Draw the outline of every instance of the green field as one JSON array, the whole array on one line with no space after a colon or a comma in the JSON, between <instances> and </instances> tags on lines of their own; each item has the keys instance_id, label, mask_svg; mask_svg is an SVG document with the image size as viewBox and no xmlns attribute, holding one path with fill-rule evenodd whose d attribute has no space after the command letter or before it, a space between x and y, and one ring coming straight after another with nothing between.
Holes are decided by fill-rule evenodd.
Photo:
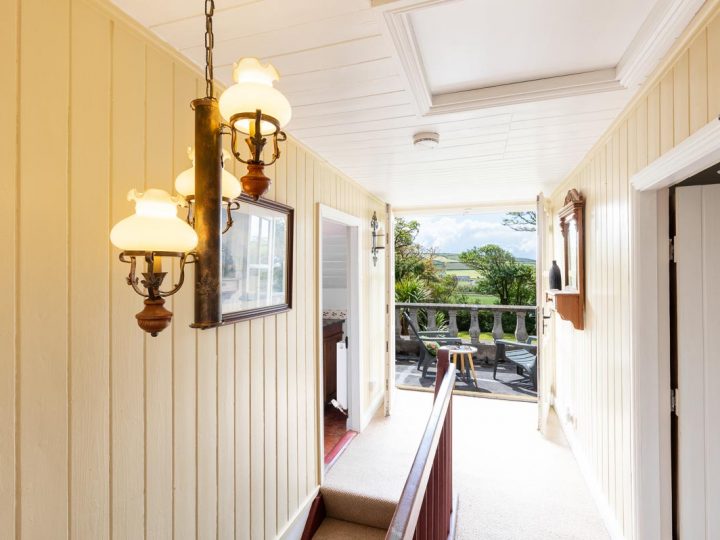
<instances>
[{"instance_id":1,"label":"green field","mask_svg":"<svg viewBox=\"0 0 720 540\"><path fill-rule=\"evenodd\" d=\"M471 299L480 303L481 304L492 305L498 303L498 298L494 296L490 295L485 295L478 293L469 292L465 293L464 291L463 295Z\"/></svg>"},{"instance_id":2,"label":"green field","mask_svg":"<svg viewBox=\"0 0 720 540\"><path fill-rule=\"evenodd\" d=\"M459 276L466 276L472 279L479 279L480 273L475 270L471 269L447 269L442 272L446 275Z\"/></svg>"}]
</instances>

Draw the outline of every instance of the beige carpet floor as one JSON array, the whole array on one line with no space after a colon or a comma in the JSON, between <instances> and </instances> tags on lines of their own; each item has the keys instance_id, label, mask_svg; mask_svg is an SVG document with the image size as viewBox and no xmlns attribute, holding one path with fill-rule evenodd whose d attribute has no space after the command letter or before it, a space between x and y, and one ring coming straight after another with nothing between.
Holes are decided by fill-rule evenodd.
<instances>
[{"instance_id":1,"label":"beige carpet floor","mask_svg":"<svg viewBox=\"0 0 720 540\"><path fill-rule=\"evenodd\" d=\"M537 431L537 405L523 402L454 396L454 483L459 496L458 540L505 540L514 539L537 540L608 540L609 536L578 466L561 430L557 416L552 412L547 439Z\"/></svg>"},{"instance_id":2,"label":"beige carpet floor","mask_svg":"<svg viewBox=\"0 0 720 540\"><path fill-rule=\"evenodd\" d=\"M609 536L554 415L550 422L550 438L544 438L536 429L537 409L535 404L473 397L454 396L454 486L460 497L457 536L461 540L510 540L514 539L561 540L607 540ZM386 418L378 415L367 429L356 438L326 476L326 484L338 489L364 492L385 500L398 500L432 404L432 393L397 390L393 416Z\"/></svg>"}]
</instances>

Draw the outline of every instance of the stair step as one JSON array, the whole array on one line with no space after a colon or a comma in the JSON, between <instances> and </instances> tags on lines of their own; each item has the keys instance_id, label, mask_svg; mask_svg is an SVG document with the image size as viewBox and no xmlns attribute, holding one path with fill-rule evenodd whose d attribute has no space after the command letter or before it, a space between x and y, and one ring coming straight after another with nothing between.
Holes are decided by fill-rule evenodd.
<instances>
[{"instance_id":1,"label":"stair step","mask_svg":"<svg viewBox=\"0 0 720 540\"><path fill-rule=\"evenodd\" d=\"M313 537L313 540L382 540L385 538L387 531L382 529L332 518L326 517Z\"/></svg>"},{"instance_id":2,"label":"stair step","mask_svg":"<svg viewBox=\"0 0 720 540\"><path fill-rule=\"evenodd\" d=\"M370 496L365 494L323 486L321 490L327 516L342 521L366 526L377 529L387 529L390 525L398 502Z\"/></svg>"}]
</instances>

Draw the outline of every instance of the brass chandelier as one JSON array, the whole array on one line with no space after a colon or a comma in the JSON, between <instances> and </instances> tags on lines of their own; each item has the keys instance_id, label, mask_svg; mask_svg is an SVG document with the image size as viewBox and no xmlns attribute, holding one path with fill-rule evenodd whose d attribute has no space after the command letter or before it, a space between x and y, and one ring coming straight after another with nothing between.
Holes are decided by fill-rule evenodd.
<instances>
[{"instance_id":1,"label":"brass chandelier","mask_svg":"<svg viewBox=\"0 0 720 540\"><path fill-rule=\"evenodd\" d=\"M292 110L286 97L272 85L280 76L271 64L263 66L256 58L243 58L234 64L232 85L217 100L214 89L213 57L214 37L213 28L214 0L205 0L205 71L206 95L191 102L195 120L194 148L189 153L193 166L179 175L175 181L176 197L160 189L149 189L143 194L132 189L127 199L135 202L135 214L117 223L110 233L111 242L121 250L120 261L131 265L127 281L135 292L145 298L143 310L135 315L139 326L154 337L171 323L172 313L164 307L164 298L176 293L183 286L185 266L194 262L196 294L194 328L210 328L222 323L220 295L209 292L219 290L221 282L221 235L233 225L232 211L238 208L241 192L257 201L269 188L271 181L264 173L265 166L273 164L280 156L279 143L287 139L282 129L290 121ZM224 162L228 157L222 150L222 135L230 135L232 156L247 166L247 173L239 180L223 168ZM178 259L179 275L177 283L164 292L161 287L167 274L162 268L163 258ZM272 141L272 155L267 163L261 157L270 137ZM187 217L184 221L177 216L177 206L187 207ZM147 265L141 280L136 274L138 261ZM244 139L249 151L248 157L242 156L240 139ZM226 214L226 225L222 225L223 210Z\"/></svg>"}]
</instances>

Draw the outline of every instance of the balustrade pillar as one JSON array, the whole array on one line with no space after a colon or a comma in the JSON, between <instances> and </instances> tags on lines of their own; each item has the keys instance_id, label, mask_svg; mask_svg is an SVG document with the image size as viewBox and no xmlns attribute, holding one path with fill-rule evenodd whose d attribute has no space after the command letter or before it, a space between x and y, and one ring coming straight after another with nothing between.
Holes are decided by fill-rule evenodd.
<instances>
[{"instance_id":1,"label":"balustrade pillar","mask_svg":"<svg viewBox=\"0 0 720 540\"><path fill-rule=\"evenodd\" d=\"M402 335L402 319L401 314L402 308L396 308L395 311L395 333L396 337L398 337Z\"/></svg>"},{"instance_id":2,"label":"balustrade pillar","mask_svg":"<svg viewBox=\"0 0 720 540\"><path fill-rule=\"evenodd\" d=\"M449 318L449 324L448 328L451 336L456 338L458 334L457 319L457 310L450 309L448 310Z\"/></svg>"},{"instance_id":3,"label":"balustrade pillar","mask_svg":"<svg viewBox=\"0 0 720 540\"><path fill-rule=\"evenodd\" d=\"M437 329L436 320L436 309L428 308L427 311L427 330L433 331Z\"/></svg>"},{"instance_id":4,"label":"balustrade pillar","mask_svg":"<svg viewBox=\"0 0 720 540\"><path fill-rule=\"evenodd\" d=\"M418 320L418 308L409 308L409 310L410 318L413 324L419 332L420 328Z\"/></svg>"},{"instance_id":5,"label":"balustrade pillar","mask_svg":"<svg viewBox=\"0 0 720 540\"><path fill-rule=\"evenodd\" d=\"M470 325L469 332L472 344L476 346L479 342L480 331L478 317L478 308L470 308Z\"/></svg>"},{"instance_id":6,"label":"balustrade pillar","mask_svg":"<svg viewBox=\"0 0 720 540\"><path fill-rule=\"evenodd\" d=\"M504 338L504 331L502 323L502 311L494 311L493 314L494 322L493 324L492 335L495 340L502 339Z\"/></svg>"},{"instance_id":7,"label":"balustrade pillar","mask_svg":"<svg viewBox=\"0 0 720 540\"><path fill-rule=\"evenodd\" d=\"M522 342L526 342L529 336L528 332L527 332L525 319L526 317L526 312L516 312L516 322L515 337L517 341Z\"/></svg>"}]
</instances>

